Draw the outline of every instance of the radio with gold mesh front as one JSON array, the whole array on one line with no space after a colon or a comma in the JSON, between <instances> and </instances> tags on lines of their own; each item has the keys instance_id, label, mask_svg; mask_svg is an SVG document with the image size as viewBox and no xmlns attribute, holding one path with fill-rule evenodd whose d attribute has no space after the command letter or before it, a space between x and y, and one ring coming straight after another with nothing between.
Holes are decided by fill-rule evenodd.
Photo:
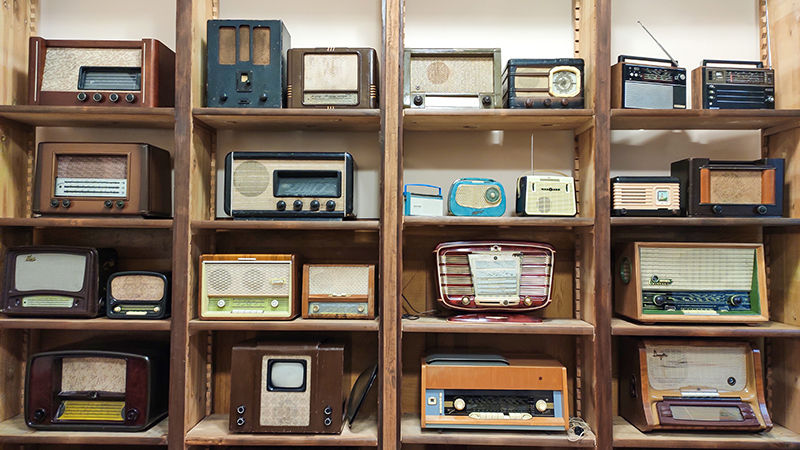
<instances>
[{"instance_id":1,"label":"radio with gold mesh front","mask_svg":"<svg viewBox=\"0 0 800 450\"><path fill-rule=\"evenodd\" d=\"M375 319L375 266L364 264L311 264L303 266L302 318Z\"/></svg>"},{"instance_id":2,"label":"radio with gold mesh front","mask_svg":"<svg viewBox=\"0 0 800 450\"><path fill-rule=\"evenodd\" d=\"M748 342L708 340L639 340L627 339L622 342L622 354L627 356L620 359L620 414L641 431L682 430L748 431L753 432L772 429L772 425L765 400L760 352Z\"/></svg>"},{"instance_id":3,"label":"radio with gold mesh front","mask_svg":"<svg viewBox=\"0 0 800 450\"><path fill-rule=\"evenodd\" d=\"M371 48L294 48L289 50L287 59L288 69L287 102L289 108L378 108L378 63L377 52Z\"/></svg>"},{"instance_id":4,"label":"radio with gold mesh front","mask_svg":"<svg viewBox=\"0 0 800 450\"><path fill-rule=\"evenodd\" d=\"M112 319L162 319L170 315L170 289L169 276L158 272L142 271L127 271L114 273L109 277L106 292L107 316Z\"/></svg>"},{"instance_id":5,"label":"radio with gold mesh front","mask_svg":"<svg viewBox=\"0 0 800 450\"><path fill-rule=\"evenodd\" d=\"M415 108L502 108L501 69L500 49L404 49L404 107Z\"/></svg>"},{"instance_id":6,"label":"radio with gold mesh front","mask_svg":"<svg viewBox=\"0 0 800 450\"><path fill-rule=\"evenodd\" d=\"M616 312L642 322L702 322L747 323L763 322L768 320L768 305L766 287L766 272L763 245L754 243L688 243L666 242L635 242L626 245L618 257L615 280Z\"/></svg>"},{"instance_id":7,"label":"radio with gold mesh front","mask_svg":"<svg viewBox=\"0 0 800 450\"><path fill-rule=\"evenodd\" d=\"M337 219L354 218L354 162L352 156L345 152L231 152L225 158L225 187L224 210L235 219Z\"/></svg>"},{"instance_id":8,"label":"radio with gold mesh front","mask_svg":"<svg viewBox=\"0 0 800 450\"><path fill-rule=\"evenodd\" d=\"M31 37L29 43L29 105L100 105L124 107L173 107L174 101L175 53L158 40L144 39L136 41L62 40L47 40L40 37Z\"/></svg>"},{"instance_id":9,"label":"radio with gold mesh front","mask_svg":"<svg viewBox=\"0 0 800 450\"><path fill-rule=\"evenodd\" d=\"M297 265L295 256L286 254L208 254L200 256L199 281L199 319L252 320L290 320L298 315Z\"/></svg>"},{"instance_id":10,"label":"radio with gold mesh front","mask_svg":"<svg viewBox=\"0 0 800 450\"><path fill-rule=\"evenodd\" d=\"M502 77L504 105L509 108L531 108L535 109L548 108L584 108L583 87L583 76L584 60L579 58L563 58L561 59L509 59Z\"/></svg>"}]
</instances>

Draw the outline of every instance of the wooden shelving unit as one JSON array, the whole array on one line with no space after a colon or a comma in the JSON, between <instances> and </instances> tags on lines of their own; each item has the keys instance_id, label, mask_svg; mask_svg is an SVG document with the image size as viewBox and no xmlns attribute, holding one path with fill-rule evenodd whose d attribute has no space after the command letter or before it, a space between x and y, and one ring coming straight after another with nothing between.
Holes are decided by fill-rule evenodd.
<instances>
[{"instance_id":1,"label":"wooden shelving unit","mask_svg":"<svg viewBox=\"0 0 800 450\"><path fill-rule=\"evenodd\" d=\"M776 111L619 110L609 107L613 0L571 0L571 48L586 64L584 87L587 109L454 111L403 109L402 80L403 50L411 34L406 0L375 0L378 12L369 25L378 27L380 108L372 110L320 110L205 108L206 21L220 16L219 0L175 0L176 97L174 108L56 107L25 106L28 37L35 34L41 14L39 0L16 0L13 8L0 8L0 24L9 31L0 45L0 232L0 253L11 246L47 244L117 247L120 269L173 271L172 318L158 321L36 319L0 317L0 447L53 448L60 446L167 446L170 450L248 446L300 446L431 449L446 446L564 448L800 448L800 363L800 290L795 275L800 264L800 172L800 92L796 82L800 29L797 0L770 0L768 25L765 0L755 0L763 26L757 39L764 51L769 26L779 93ZM787 159L786 218L609 217L613 130L753 130L761 136L761 155ZM633 336L731 338L755 341L765 356L765 384L774 430L758 434L690 433L641 433L617 414L618 340ZM26 360L31 354L85 339L113 338L168 340L171 350L169 419L142 433L86 433L36 432L21 420ZM771 322L758 325L644 325L616 316L613 310L614 245L632 240L731 240L763 242L767 250ZM340 435L252 435L231 433L227 427L231 345L251 337L277 341L308 338L340 340L348 347L346 378L351 381L374 360L380 363L379 382L361 420ZM571 414L584 418L592 431L576 443L560 432L422 431L419 420L419 358L434 348L489 348L551 355L567 367ZM174 213L171 219L32 217L31 201L37 137L51 127L88 129L125 128L118 138L133 142L150 132L173 133ZM371 320L203 321L197 316L198 257L201 253L294 252L307 261L364 262L378 265L378 318ZM234 150L317 150L321 142L364 155L375 184L360 191L377 196L377 213L346 221L241 221L217 217L223 155ZM542 324L475 324L447 322L437 302L431 250L439 243L457 240L525 240L551 243L557 251L552 304L540 312ZM571 138L537 147L538 154L565 156L576 182L579 210L577 217L403 217L402 190L414 170L430 170L467 175L472 170L523 172L531 162L504 150L503 141L526 142L528 132L563 132ZM434 168L418 159L427 140L443 143L429 147L445 157ZM488 142L492 157L463 149L449 142ZM655 155L661 149L642 145L641 159ZM447 184L446 176L430 175L438 184ZM513 209L513 192L507 192L508 208ZM107 19L123 24L124 16Z\"/></svg>"}]
</instances>

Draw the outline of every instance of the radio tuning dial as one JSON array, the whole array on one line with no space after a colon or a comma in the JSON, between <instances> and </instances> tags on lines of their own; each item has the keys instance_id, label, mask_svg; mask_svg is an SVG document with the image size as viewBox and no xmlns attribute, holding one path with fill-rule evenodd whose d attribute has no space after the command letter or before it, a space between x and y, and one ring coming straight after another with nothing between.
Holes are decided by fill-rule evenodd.
<instances>
[{"instance_id":1,"label":"radio tuning dial","mask_svg":"<svg viewBox=\"0 0 800 450\"><path fill-rule=\"evenodd\" d=\"M741 306L744 300L741 296L737 295L730 297L729 302L730 306Z\"/></svg>"},{"instance_id":2,"label":"radio tuning dial","mask_svg":"<svg viewBox=\"0 0 800 450\"><path fill-rule=\"evenodd\" d=\"M104 201L104 206L105 208L110 209L113 207L113 201L111 200L108 200Z\"/></svg>"},{"instance_id":3,"label":"radio tuning dial","mask_svg":"<svg viewBox=\"0 0 800 450\"><path fill-rule=\"evenodd\" d=\"M223 308L226 304L225 300L221 299L219 301L218 299L217 305L219 308Z\"/></svg>"},{"instance_id":4,"label":"radio tuning dial","mask_svg":"<svg viewBox=\"0 0 800 450\"><path fill-rule=\"evenodd\" d=\"M358 306L357 310L359 313L363 313L365 311L365 307L363 305L359 305L361 306Z\"/></svg>"},{"instance_id":5,"label":"radio tuning dial","mask_svg":"<svg viewBox=\"0 0 800 450\"><path fill-rule=\"evenodd\" d=\"M109 93L109 101L116 103L119 99L119 95L115 93L111 93L110 95Z\"/></svg>"},{"instance_id":6,"label":"radio tuning dial","mask_svg":"<svg viewBox=\"0 0 800 450\"><path fill-rule=\"evenodd\" d=\"M312 310L312 312L319 312L320 307L318 306L320 305L313 305Z\"/></svg>"},{"instance_id":7,"label":"radio tuning dial","mask_svg":"<svg viewBox=\"0 0 800 450\"><path fill-rule=\"evenodd\" d=\"M88 97L86 93L82 92L81 92L77 94L77 100L81 102L85 102L86 101Z\"/></svg>"},{"instance_id":8,"label":"radio tuning dial","mask_svg":"<svg viewBox=\"0 0 800 450\"><path fill-rule=\"evenodd\" d=\"M58 199L51 199L50 204L50 206L55 208L59 206L60 203Z\"/></svg>"},{"instance_id":9,"label":"radio tuning dial","mask_svg":"<svg viewBox=\"0 0 800 450\"><path fill-rule=\"evenodd\" d=\"M282 211L286 209L286 202L282 200L281 200L277 202L276 206L277 210Z\"/></svg>"},{"instance_id":10,"label":"radio tuning dial","mask_svg":"<svg viewBox=\"0 0 800 450\"><path fill-rule=\"evenodd\" d=\"M99 93L94 93L96 94L93 94L92 98L94 102L101 102L103 99L103 95Z\"/></svg>"},{"instance_id":11,"label":"radio tuning dial","mask_svg":"<svg viewBox=\"0 0 800 450\"><path fill-rule=\"evenodd\" d=\"M532 306L533 300L529 297L525 297L523 301L524 305L529 307Z\"/></svg>"},{"instance_id":12,"label":"radio tuning dial","mask_svg":"<svg viewBox=\"0 0 800 450\"><path fill-rule=\"evenodd\" d=\"M685 74L681 73L678 77L681 81L685 80L686 78Z\"/></svg>"},{"instance_id":13,"label":"radio tuning dial","mask_svg":"<svg viewBox=\"0 0 800 450\"><path fill-rule=\"evenodd\" d=\"M303 204L304 203L300 200L295 200L293 203L293 208L295 211L299 211L302 210Z\"/></svg>"},{"instance_id":14,"label":"radio tuning dial","mask_svg":"<svg viewBox=\"0 0 800 450\"><path fill-rule=\"evenodd\" d=\"M459 411L463 410L466 406L466 402L461 398L456 398L453 403L454 408Z\"/></svg>"},{"instance_id":15,"label":"radio tuning dial","mask_svg":"<svg viewBox=\"0 0 800 450\"><path fill-rule=\"evenodd\" d=\"M125 204L124 201L120 200L119 199L116 203L116 207L119 209L120 209L124 208Z\"/></svg>"},{"instance_id":16,"label":"radio tuning dial","mask_svg":"<svg viewBox=\"0 0 800 450\"><path fill-rule=\"evenodd\" d=\"M418 106L422 106L423 102L423 97L420 95L415 95L413 99L413 101L414 105Z\"/></svg>"},{"instance_id":17,"label":"radio tuning dial","mask_svg":"<svg viewBox=\"0 0 800 450\"><path fill-rule=\"evenodd\" d=\"M547 409L547 403L545 400L541 399L537 401L536 400L535 406L537 411L541 412L539 413L544 413Z\"/></svg>"},{"instance_id":18,"label":"radio tuning dial","mask_svg":"<svg viewBox=\"0 0 800 450\"><path fill-rule=\"evenodd\" d=\"M466 297L462 297L461 301L462 305L466 305L465 306L470 304L470 302L469 298L465 296Z\"/></svg>"},{"instance_id":19,"label":"radio tuning dial","mask_svg":"<svg viewBox=\"0 0 800 450\"><path fill-rule=\"evenodd\" d=\"M530 99L526 99L524 104L526 108L532 108L534 104L534 103L533 99L529 98Z\"/></svg>"},{"instance_id":20,"label":"radio tuning dial","mask_svg":"<svg viewBox=\"0 0 800 450\"><path fill-rule=\"evenodd\" d=\"M118 313L121 312L121 307L119 306L115 306L113 310Z\"/></svg>"},{"instance_id":21,"label":"radio tuning dial","mask_svg":"<svg viewBox=\"0 0 800 450\"><path fill-rule=\"evenodd\" d=\"M277 308L279 305L279 301L277 299L273 299L270 303L270 306L273 308Z\"/></svg>"},{"instance_id":22,"label":"radio tuning dial","mask_svg":"<svg viewBox=\"0 0 800 450\"><path fill-rule=\"evenodd\" d=\"M126 419L130 422L135 422L137 419L139 415L139 411L135 408L130 408L126 413Z\"/></svg>"},{"instance_id":23,"label":"radio tuning dial","mask_svg":"<svg viewBox=\"0 0 800 450\"><path fill-rule=\"evenodd\" d=\"M543 105L546 107L550 107L552 104L552 100L548 98L543 101Z\"/></svg>"},{"instance_id":24,"label":"radio tuning dial","mask_svg":"<svg viewBox=\"0 0 800 450\"><path fill-rule=\"evenodd\" d=\"M326 203L326 210L329 211L334 211L336 206L336 202L333 200L328 200Z\"/></svg>"},{"instance_id":25,"label":"radio tuning dial","mask_svg":"<svg viewBox=\"0 0 800 450\"><path fill-rule=\"evenodd\" d=\"M136 101L136 96L132 93L128 93L125 97L125 101L129 103L134 103L135 99Z\"/></svg>"},{"instance_id":26,"label":"radio tuning dial","mask_svg":"<svg viewBox=\"0 0 800 450\"><path fill-rule=\"evenodd\" d=\"M310 207L312 211L316 211L319 210L320 206L320 202L317 200L312 200L310 203Z\"/></svg>"},{"instance_id":27,"label":"radio tuning dial","mask_svg":"<svg viewBox=\"0 0 800 450\"><path fill-rule=\"evenodd\" d=\"M756 214L761 215L765 215L767 212L767 207L764 205L758 205L755 209Z\"/></svg>"},{"instance_id":28,"label":"radio tuning dial","mask_svg":"<svg viewBox=\"0 0 800 450\"><path fill-rule=\"evenodd\" d=\"M569 104L569 100L565 98L563 100L562 98L560 102L563 107L567 107Z\"/></svg>"},{"instance_id":29,"label":"radio tuning dial","mask_svg":"<svg viewBox=\"0 0 800 450\"><path fill-rule=\"evenodd\" d=\"M71 201L69 199L66 199L62 200L62 206L65 208L69 208L71 205Z\"/></svg>"},{"instance_id":30,"label":"radio tuning dial","mask_svg":"<svg viewBox=\"0 0 800 450\"><path fill-rule=\"evenodd\" d=\"M662 306L665 304L667 300L665 296L661 295L656 295L653 299L653 303L657 306Z\"/></svg>"},{"instance_id":31,"label":"radio tuning dial","mask_svg":"<svg viewBox=\"0 0 800 450\"><path fill-rule=\"evenodd\" d=\"M716 215L720 215L723 213L723 209L721 205L713 205L711 209L714 214Z\"/></svg>"},{"instance_id":32,"label":"radio tuning dial","mask_svg":"<svg viewBox=\"0 0 800 450\"><path fill-rule=\"evenodd\" d=\"M155 306L153 309L153 312L157 313L160 312L160 308L159 306Z\"/></svg>"},{"instance_id":33,"label":"radio tuning dial","mask_svg":"<svg viewBox=\"0 0 800 450\"><path fill-rule=\"evenodd\" d=\"M486 95L482 97L482 101L483 105L487 107L491 106L492 100L491 96L487 95Z\"/></svg>"}]
</instances>

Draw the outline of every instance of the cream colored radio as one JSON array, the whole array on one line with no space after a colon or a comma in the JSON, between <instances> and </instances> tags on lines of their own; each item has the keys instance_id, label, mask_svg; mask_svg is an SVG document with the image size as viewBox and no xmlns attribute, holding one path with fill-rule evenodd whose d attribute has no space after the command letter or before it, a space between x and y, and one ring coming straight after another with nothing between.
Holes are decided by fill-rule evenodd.
<instances>
[{"instance_id":1,"label":"cream colored radio","mask_svg":"<svg viewBox=\"0 0 800 450\"><path fill-rule=\"evenodd\" d=\"M574 178L567 176L544 176L528 175L517 178L517 187L516 210L518 215L529 216L574 216L577 212Z\"/></svg>"},{"instance_id":2,"label":"cream colored radio","mask_svg":"<svg viewBox=\"0 0 800 450\"><path fill-rule=\"evenodd\" d=\"M375 319L375 266L364 264L311 264L303 266L302 318Z\"/></svg>"}]
</instances>

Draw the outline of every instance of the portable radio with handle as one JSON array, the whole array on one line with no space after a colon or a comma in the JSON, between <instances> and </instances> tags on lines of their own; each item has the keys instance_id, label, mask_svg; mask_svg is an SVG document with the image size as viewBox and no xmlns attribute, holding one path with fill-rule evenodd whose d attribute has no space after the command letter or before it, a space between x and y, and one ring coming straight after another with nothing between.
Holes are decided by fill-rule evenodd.
<instances>
[{"instance_id":1,"label":"portable radio with handle","mask_svg":"<svg viewBox=\"0 0 800 450\"><path fill-rule=\"evenodd\" d=\"M692 108L700 109L775 109L775 78L773 69L764 68L762 61L710 60L703 60L702 66L692 70Z\"/></svg>"},{"instance_id":2,"label":"portable radio with handle","mask_svg":"<svg viewBox=\"0 0 800 450\"><path fill-rule=\"evenodd\" d=\"M451 185L449 194L448 209L450 214L456 216L479 216L498 217L504 215L506 208L506 200L504 188L499 182L486 178L460 178Z\"/></svg>"},{"instance_id":3,"label":"portable radio with handle","mask_svg":"<svg viewBox=\"0 0 800 450\"><path fill-rule=\"evenodd\" d=\"M620 55L617 63L611 67L611 108L658 109L685 109L687 100L686 89L686 70L676 66L672 60L654 58ZM638 64L627 62L628 60L643 61L663 64L659 65L649 64Z\"/></svg>"},{"instance_id":4,"label":"portable radio with handle","mask_svg":"<svg viewBox=\"0 0 800 450\"><path fill-rule=\"evenodd\" d=\"M516 214L526 216L575 216L577 211L574 177L550 175L546 176L532 175L518 177L517 183Z\"/></svg>"}]
</instances>

